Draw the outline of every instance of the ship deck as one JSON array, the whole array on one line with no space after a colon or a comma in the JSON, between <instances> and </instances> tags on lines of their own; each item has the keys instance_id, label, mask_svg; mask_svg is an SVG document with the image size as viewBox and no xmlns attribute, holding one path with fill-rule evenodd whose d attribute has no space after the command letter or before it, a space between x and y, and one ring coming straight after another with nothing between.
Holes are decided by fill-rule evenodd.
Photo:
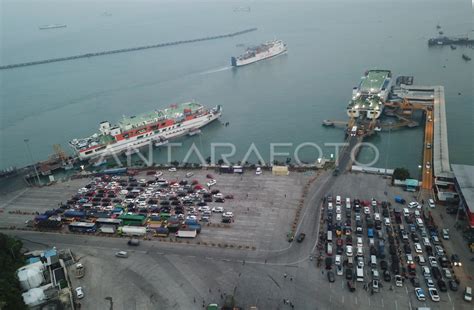
<instances>
[{"instance_id":1,"label":"ship deck","mask_svg":"<svg viewBox=\"0 0 474 310\"><path fill-rule=\"evenodd\" d=\"M351 101L348 106L349 109L355 108L359 110L375 110L379 109L382 105L380 102L378 97L371 98L365 97L360 97L356 99Z\"/></svg>"},{"instance_id":2,"label":"ship deck","mask_svg":"<svg viewBox=\"0 0 474 310\"><path fill-rule=\"evenodd\" d=\"M192 112L194 112L203 106L195 102L187 102L183 103L175 104L167 108L162 110L158 110L134 116L128 117L124 117L118 124L122 130L127 130L131 128L142 126L149 123L155 122L155 119L165 119L174 118L182 116L184 109L191 109Z\"/></svg>"},{"instance_id":3,"label":"ship deck","mask_svg":"<svg viewBox=\"0 0 474 310\"><path fill-rule=\"evenodd\" d=\"M367 77L361 82L360 89L363 92L373 92L381 90L387 77L388 77L390 71L386 70L371 70L370 72L369 70Z\"/></svg>"}]
</instances>

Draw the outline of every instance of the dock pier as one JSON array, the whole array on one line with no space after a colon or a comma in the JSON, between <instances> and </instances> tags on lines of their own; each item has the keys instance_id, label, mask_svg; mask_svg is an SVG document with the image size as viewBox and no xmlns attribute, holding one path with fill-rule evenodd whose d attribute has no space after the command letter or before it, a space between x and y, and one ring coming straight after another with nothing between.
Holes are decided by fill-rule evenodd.
<instances>
[{"instance_id":1,"label":"dock pier","mask_svg":"<svg viewBox=\"0 0 474 310\"><path fill-rule=\"evenodd\" d=\"M141 50L171 46L192 43L196 42L214 40L224 38L228 38L236 36L255 31L258 29L256 28L251 28L232 33L219 35L200 38L170 42L162 43L151 45L120 49L98 52L89 53L65 57L47 59L43 60L28 62L5 65L0 65L0 70L12 69L22 67L29 66L38 65L56 62L67 61L85 58L115 54L120 53L131 52Z\"/></svg>"}]
</instances>

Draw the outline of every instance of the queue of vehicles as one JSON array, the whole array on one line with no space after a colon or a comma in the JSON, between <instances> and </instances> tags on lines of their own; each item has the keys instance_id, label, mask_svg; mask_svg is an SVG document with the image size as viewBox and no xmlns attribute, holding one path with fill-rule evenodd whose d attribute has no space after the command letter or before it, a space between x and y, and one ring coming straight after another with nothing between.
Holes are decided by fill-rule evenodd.
<instances>
[{"instance_id":1,"label":"queue of vehicles","mask_svg":"<svg viewBox=\"0 0 474 310\"><path fill-rule=\"evenodd\" d=\"M385 201L352 199L329 195L325 200L325 215L326 229L324 234L325 238L326 269L328 270L328 280L333 283L333 263L336 269L336 275L345 275L349 290L354 291L356 282L365 283L367 288L374 293L378 292L384 280L392 287L403 287L407 279L413 284L415 295L420 301L426 300L427 296L434 302L438 302L442 299L437 291L446 292L448 288L455 292L460 288L460 281L456 278L454 268L462 264L458 255L454 254L449 257L444 248L440 239L440 234L434 225L432 218L428 217L419 203L414 201L407 204L407 208L400 209ZM427 289L422 288L416 273L421 274ZM443 230L441 234L444 240L449 240L449 231ZM472 288L468 287L464 289L469 292ZM400 198L398 203L402 203ZM344 272L340 271L345 268Z\"/></svg>"},{"instance_id":2,"label":"queue of vehicles","mask_svg":"<svg viewBox=\"0 0 474 310\"><path fill-rule=\"evenodd\" d=\"M159 237L166 237L174 234L176 237L189 238L197 237L201 230L201 223L209 222L213 214L220 214L219 222L230 223L234 220L233 212L226 209L221 205L228 199L232 199L233 195L225 195L215 188L217 182L211 174L207 175L206 185L201 185L198 180L186 180L193 175L189 173L181 180L166 180L160 171L152 171L148 179L143 178L138 180L132 176L117 176L103 175L95 178L88 184L79 190L72 198L55 210L49 210L35 217L34 222L37 229L61 229L65 224L71 232L115 234L133 237L142 237L149 234Z\"/></svg>"}]
</instances>

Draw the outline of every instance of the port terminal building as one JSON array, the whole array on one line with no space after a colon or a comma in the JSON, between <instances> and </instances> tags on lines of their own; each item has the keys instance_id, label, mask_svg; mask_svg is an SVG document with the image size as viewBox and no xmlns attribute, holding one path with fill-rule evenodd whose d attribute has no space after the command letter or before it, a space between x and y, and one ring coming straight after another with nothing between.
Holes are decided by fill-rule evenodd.
<instances>
[{"instance_id":1,"label":"port terminal building","mask_svg":"<svg viewBox=\"0 0 474 310\"><path fill-rule=\"evenodd\" d=\"M465 213L467 217L470 228L474 230L474 166L470 165L459 165L451 164L455 179L455 187L457 192L459 196L459 206Z\"/></svg>"}]
</instances>

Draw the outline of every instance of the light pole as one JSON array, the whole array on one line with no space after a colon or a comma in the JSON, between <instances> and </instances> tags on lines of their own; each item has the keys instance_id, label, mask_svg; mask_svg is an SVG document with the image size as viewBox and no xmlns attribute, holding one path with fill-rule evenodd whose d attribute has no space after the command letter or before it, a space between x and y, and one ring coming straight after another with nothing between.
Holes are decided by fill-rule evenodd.
<instances>
[{"instance_id":1,"label":"light pole","mask_svg":"<svg viewBox=\"0 0 474 310\"><path fill-rule=\"evenodd\" d=\"M386 154L385 169L384 174L387 175L388 162L390 147L390 140L391 132L392 122L389 122L389 132L387 144L386 150ZM387 196L387 181L385 184L385 190L384 192Z\"/></svg>"},{"instance_id":2,"label":"light pole","mask_svg":"<svg viewBox=\"0 0 474 310\"><path fill-rule=\"evenodd\" d=\"M38 186L41 186L41 183L39 175L37 170L36 165L34 162L29 145L29 139L24 139L24 141L26 145L27 151L29 155L29 158L33 165L34 169L38 182Z\"/></svg>"}]
</instances>

